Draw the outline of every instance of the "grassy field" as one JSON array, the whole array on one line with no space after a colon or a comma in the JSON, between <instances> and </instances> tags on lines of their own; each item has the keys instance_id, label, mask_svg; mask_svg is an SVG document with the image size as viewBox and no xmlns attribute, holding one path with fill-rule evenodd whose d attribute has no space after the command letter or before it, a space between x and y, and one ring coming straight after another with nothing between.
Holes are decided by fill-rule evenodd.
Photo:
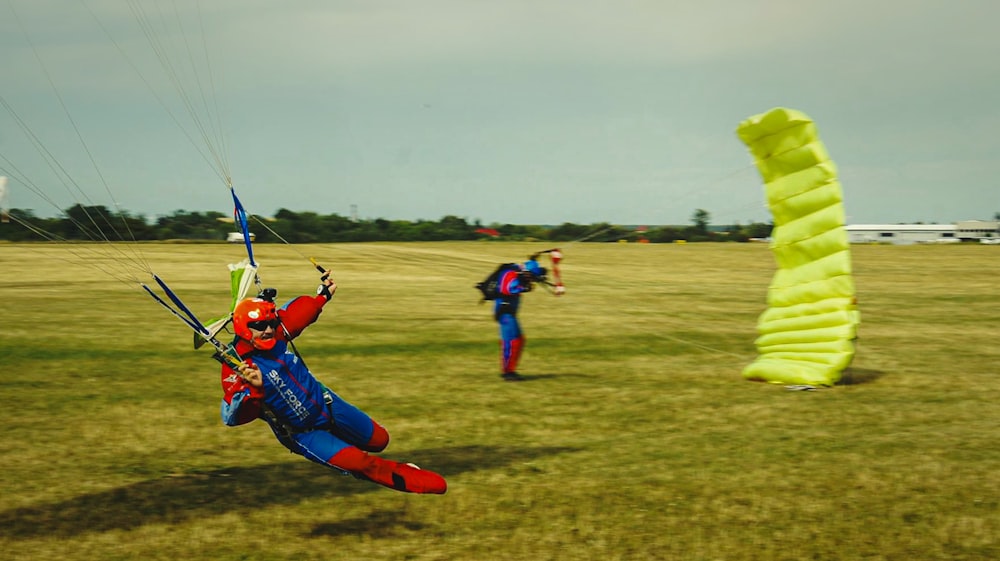
<instances>
[{"instance_id":1,"label":"grassy field","mask_svg":"<svg viewBox=\"0 0 1000 561\"><path fill-rule=\"evenodd\" d=\"M401 494L328 471L284 451L261 422L231 429L220 422L218 368L205 349L193 351L188 329L137 289L110 278L97 258L82 266L66 246L0 244L0 289L8 323L0 344L4 437L0 444L0 558L15 560L601 560L983 560L1000 558L1000 318L1000 248L988 246L856 246L854 261L862 319L859 352L844 385L807 393L741 380L740 370L754 358L754 328L774 266L765 244L575 244L564 248L567 295L528 294L520 317L529 340L520 370L530 381L507 385L498 378L497 334L488 305L478 305L473 285L499 262L522 259L540 244L471 243L258 246L262 277L285 298L314 291L318 277L302 253L332 267L341 289L320 320L297 345L314 371L337 392L381 421L394 437L384 456L417 463L446 475L451 488L444 497ZM200 316L217 316L228 306L228 263L240 260L239 247L223 245L142 245L142 254Z\"/></svg>"}]
</instances>

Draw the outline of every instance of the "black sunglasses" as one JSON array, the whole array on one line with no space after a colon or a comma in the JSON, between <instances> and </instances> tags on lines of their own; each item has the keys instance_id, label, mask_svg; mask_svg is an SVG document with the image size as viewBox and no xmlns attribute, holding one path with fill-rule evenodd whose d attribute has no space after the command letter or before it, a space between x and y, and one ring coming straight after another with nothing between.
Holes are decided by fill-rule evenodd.
<instances>
[{"instance_id":1,"label":"black sunglasses","mask_svg":"<svg viewBox=\"0 0 1000 561\"><path fill-rule=\"evenodd\" d=\"M278 318L274 318L266 321L255 321L246 323L248 328L259 331L264 331L268 327L275 329L280 325L280 321Z\"/></svg>"}]
</instances>

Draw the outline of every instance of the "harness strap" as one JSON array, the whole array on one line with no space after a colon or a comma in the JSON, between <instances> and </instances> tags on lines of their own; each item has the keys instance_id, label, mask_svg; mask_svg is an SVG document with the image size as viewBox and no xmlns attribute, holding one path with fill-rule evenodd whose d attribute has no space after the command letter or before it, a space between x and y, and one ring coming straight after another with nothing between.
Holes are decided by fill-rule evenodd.
<instances>
[{"instance_id":1,"label":"harness strap","mask_svg":"<svg viewBox=\"0 0 1000 561\"><path fill-rule=\"evenodd\" d=\"M324 426L305 428L294 427L278 418L272 409L267 404L262 402L260 411L270 425L279 429L278 439L287 447L289 447L289 442L294 442L293 436L299 434L310 432L317 430L325 430L333 427L332 416L329 423ZM327 389L323 394L324 403L328 406L332 405L334 401L333 396Z\"/></svg>"}]
</instances>

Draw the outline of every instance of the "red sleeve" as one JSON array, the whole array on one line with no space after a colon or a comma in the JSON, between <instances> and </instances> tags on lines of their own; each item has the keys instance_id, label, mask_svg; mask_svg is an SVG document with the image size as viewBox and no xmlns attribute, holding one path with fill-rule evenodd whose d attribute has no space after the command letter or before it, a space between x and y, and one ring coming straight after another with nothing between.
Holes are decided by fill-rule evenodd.
<instances>
[{"instance_id":1,"label":"red sleeve","mask_svg":"<svg viewBox=\"0 0 1000 561\"><path fill-rule=\"evenodd\" d=\"M227 425L233 426L247 423L259 418L264 393L263 388L257 388L250 385L235 371L225 363L222 367L221 380L224 394L221 405L221 414L223 422Z\"/></svg>"},{"instance_id":2,"label":"red sleeve","mask_svg":"<svg viewBox=\"0 0 1000 561\"><path fill-rule=\"evenodd\" d=\"M315 296L299 296L288 303L277 312L291 339L295 338L307 327L317 320L324 306L328 301L323 295Z\"/></svg>"}]
</instances>

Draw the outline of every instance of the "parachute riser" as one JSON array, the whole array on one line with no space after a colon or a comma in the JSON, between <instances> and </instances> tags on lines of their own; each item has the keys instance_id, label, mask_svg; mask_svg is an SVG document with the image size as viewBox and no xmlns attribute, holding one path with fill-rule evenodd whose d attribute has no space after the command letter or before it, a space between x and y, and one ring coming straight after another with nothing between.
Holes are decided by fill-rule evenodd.
<instances>
[{"instance_id":1,"label":"parachute riser","mask_svg":"<svg viewBox=\"0 0 1000 561\"><path fill-rule=\"evenodd\" d=\"M188 318L172 307L145 284L141 285L144 290L158 303L191 328L195 334L211 344L216 352L211 356L216 360L237 370L241 363L241 359L232 347L224 345L212 334L208 330L166 285L162 280L154 276L173 301L184 310Z\"/></svg>"}]
</instances>

